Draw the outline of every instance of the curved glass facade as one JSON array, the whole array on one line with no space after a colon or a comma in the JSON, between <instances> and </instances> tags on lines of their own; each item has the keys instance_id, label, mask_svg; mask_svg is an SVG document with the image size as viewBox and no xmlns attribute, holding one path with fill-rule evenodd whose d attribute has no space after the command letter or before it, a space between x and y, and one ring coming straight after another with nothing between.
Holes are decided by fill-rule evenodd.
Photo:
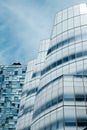
<instances>
[{"instance_id":1,"label":"curved glass facade","mask_svg":"<svg viewBox=\"0 0 87 130\"><path fill-rule=\"evenodd\" d=\"M45 61L45 59L47 52L49 44L49 40L44 40L42 41L41 42L39 52L38 58L37 59L32 61L28 63L26 75L25 80L25 84L23 90L21 101L20 105L20 109L19 116L16 129L19 130L30 130L31 128L32 117L34 108L36 94L37 94L39 83L40 81L41 71Z\"/></svg>"},{"instance_id":2,"label":"curved glass facade","mask_svg":"<svg viewBox=\"0 0 87 130\"><path fill-rule=\"evenodd\" d=\"M87 127L87 111L86 107L87 101L87 86L86 84L87 80L87 76L85 75L87 70L87 17L87 8L86 4L82 4L74 6L73 6L62 11L56 14L55 23L53 28L53 32L51 38L50 43L45 62L43 69L41 72L41 77L40 81L35 102L35 106L33 115L32 122L31 130L71 130L69 129L78 130L76 129L81 130ZM80 74L82 71L81 75L76 75L79 73ZM83 9L84 7L85 11L83 13Z\"/></svg>"},{"instance_id":3,"label":"curved glass facade","mask_svg":"<svg viewBox=\"0 0 87 130\"><path fill-rule=\"evenodd\" d=\"M32 116L31 126L30 130L81 130L86 128L87 126L87 6L84 2L84 4L76 5L69 8L63 10L56 14L55 22L53 28L52 34L50 39L50 43L48 48L46 57L45 57L43 66L40 70L36 71L32 74L32 78L40 77L39 84L37 87L37 90L32 88L32 91L29 91L29 93L34 93L32 92L37 91L35 97L34 108Z\"/></svg>"}]
</instances>

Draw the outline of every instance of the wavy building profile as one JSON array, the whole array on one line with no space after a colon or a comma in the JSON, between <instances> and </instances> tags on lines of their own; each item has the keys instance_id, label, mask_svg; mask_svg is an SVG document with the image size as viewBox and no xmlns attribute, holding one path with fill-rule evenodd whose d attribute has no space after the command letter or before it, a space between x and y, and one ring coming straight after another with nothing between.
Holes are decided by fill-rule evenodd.
<instances>
[{"instance_id":1,"label":"wavy building profile","mask_svg":"<svg viewBox=\"0 0 87 130\"><path fill-rule=\"evenodd\" d=\"M21 124L17 125L17 130L83 130L87 128L87 4L83 2L83 4L76 5L59 12L56 15L55 22L53 28L52 34L49 43L49 47L48 47L46 56L44 60L43 67L41 67L40 73L39 77L39 81L34 101L34 103L32 99L26 103L24 100L25 105L33 103L33 110L32 115L25 118L25 121L22 117L22 121L26 123L27 122L29 127L23 128L25 129L20 129L20 125L22 126L22 122L18 120L18 124L20 123ZM38 75L39 74L34 72L36 69L32 72L31 80L32 80L34 76ZM33 88L32 85L28 84L28 89ZM30 127L28 119L31 119ZM29 78L27 76L27 82ZM33 85L35 86L35 84L33 81ZM27 100L27 97L24 98Z\"/></svg>"},{"instance_id":2,"label":"wavy building profile","mask_svg":"<svg viewBox=\"0 0 87 130\"><path fill-rule=\"evenodd\" d=\"M35 98L38 90L40 79L42 68L43 67L47 52L49 44L49 39L47 40L42 40L39 48L38 56L36 60L33 60L28 63L26 75L25 80L25 82L22 95L21 99L20 108L18 119L17 128L16 126L17 130L30 130L31 125L32 121L33 109L34 111Z\"/></svg>"}]
</instances>

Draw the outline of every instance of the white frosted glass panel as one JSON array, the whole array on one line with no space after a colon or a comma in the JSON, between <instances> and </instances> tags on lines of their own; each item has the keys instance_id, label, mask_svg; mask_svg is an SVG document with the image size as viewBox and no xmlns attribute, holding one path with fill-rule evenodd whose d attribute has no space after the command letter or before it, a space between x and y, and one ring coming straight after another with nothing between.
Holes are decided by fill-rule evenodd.
<instances>
[{"instance_id":1,"label":"white frosted glass panel","mask_svg":"<svg viewBox=\"0 0 87 130\"><path fill-rule=\"evenodd\" d=\"M62 41L62 34L61 34L57 36L57 39L58 43Z\"/></svg>"},{"instance_id":2,"label":"white frosted glass panel","mask_svg":"<svg viewBox=\"0 0 87 130\"><path fill-rule=\"evenodd\" d=\"M63 11L63 20L67 19L67 9L66 9L64 10Z\"/></svg>"},{"instance_id":3,"label":"white frosted glass panel","mask_svg":"<svg viewBox=\"0 0 87 130\"><path fill-rule=\"evenodd\" d=\"M76 43L76 53L79 52L83 51L82 50L82 43L78 43L77 45Z\"/></svg>"},{"instance_id":4,"label":"white frosted glass panel","mask_svg":"<svg viewBox=\"0 0 87 130\"><path fill-rule=\"evenodd\" d=\"M70 38L74 36L74 29L70 30L68 32L68 37ZM75 40L71 41L74 42L74 41Z\"/></svg>"},{"instance_id":5,"label":"white frosted glass panel","mask_svg":"<svg viewBox=\"0 0 87 130\"><path fill-rule=\"evenodd\" d=\"M85 40L87 39L87 26L83 26L82 28L81 26L82 32L82 39Z\"/></svg>"},{"instance_id":6,"label":"white frosted glass panel","mask_svg":"<svg viewBox=\"0 0 87 130\"><path fill-rule=\"evenodd\" d=\"M62 51L58 51L57 54L57 60L62 58Z\"/></svg>"},{"instance_id":7,"label":"white frosted glass panel","mask_svg":"<svg viewBox=\"0 0 87 130\"><path fill-rule=\"evenodd\" d=\"M40 126L39 121L37 121L36 126L36 130L40 129L39 128L39 124Z\"/></svg>"},{"instance_id":8,"label":"white frosted glass panel","mask_svg":"<svg viewBox=\"0 0 87 130\"><path fill-rule=\"evenodd\" d=\"M87 5L84 3L80 5L80 14L87 14Z\"/></svg>"},{"instance_id":9,"label":"white frosted glass panel","mask_svg":"<svg viewBox=\"0 0 87 130\"><path fill-rule=\"evenodd\" d=\"M46 95L46 99L45 102L47 102L51 100L51 93L49 93Z\"/></svg>"},{"instance_id":10,"label":"white frosted glass panel","mask_svg":"<svg viewBox=\"0 0 87 130\"><path fill-rule=\"evenodd\" d=\"M77 28L75 28L75 41L77 42L81 41L81 28L79 27Z\"/></svg>"},{"instance_id":11,"label":"white frosted glass panel","mask_svg":"<svg viewBox=\"0 0 87 130\"><path fill-rule=\"evenodd\" d=\"M74 27L76 27L80 26L80 16L76 16L78 17L74 17Z\"/></svg>"},{"instance_id":12,"label":"white frosted glass panel","mask_svg":"<svg viewBox=\"0 0 87 130\"><path fill-rule=\"evenodd\" d=\"M71 7L69 8L68 9L68 18L73 17L73 8Z\"/></svg>"},{"instance_id":13,"label":"white frosted glass panel","mask_svg":"<svg viewBox=\"0 0 87 130\"><path fill-rule=\"evenodd\" d=\"M52 112L51 113L51 123L56 121L56 110Z\"/></svg>"},{"instance_id":14,"label":"white frosted glass panel","mask_svg":"<svg viewBox=\"0 0 87 130\"><path fill-rule=\"evenodd\" d=\"M62 31L62 23L59 23L57 26L57 34L60 34Z\"/></svg>"},{"instance_id":15,"label":"white frosted glass panel","mask_svg":"<svg viewBox=\"0 0 87 130\"><path fill-rule=\"evenodd\" d=\"M51 40L50 48L51 47L56 44L57 40L58 39L54 38Z\"/></svg>"},{"instance_id":16,"label":"white frosted glass panel","mask_svg":"<svg viewBox=\"0 0 87 130\"><path fill-rule=\"evenodd\" d=\"M72 118L75 119L76 118L75 107L71 108L73 107L68 108L70 107L65 107L64 109L64 113L65 119L69 118L68 119Z\"/></svg>"},{"instance_id":17,"label":"white frosted glass panel","mask_svg":"<svg viewBox=\"0 0 87 130\"><path fill-rule=\"evenodd\" d=\"M51 80L56 78L56 70L52 72L51 75Z\"/></svg>"},{"instance_id":18,"label":"white frosted glass panel","mask_svg":"<svg viewBox=\"0 0 87 130\"><path fill-rule=\"evenodd\" d=\"M66 31L67 29L67 20L65 21L63 21L63 31Z\"/></svg>"},{"instance_id":19,"label":"white frosted glass panel","mask_svg":"<svg viewBox=\"0 0 87 130\"><path fill-rule=\"evenodd\" d=\"M87 50L87 41L85 42L83 42L83 50Z\"/></svg>"},{"instance_id":20,"label":"white frosted glass panel","mask_svg":"<svg viewBox=\"0 0 87 130\"><path fill-rule=\"evenodd\" d=\"M71 45L73 46L69 46L69 55L73 53L75 53L75 45Z\"/></svg>"},{"instance_id":21,"label":"white frosted glass panel","mask_svg":"<svg viewBox=\"0 0 87 130\"><path fill-rule=\"evenodd\" d=\"M54 62L56 59L56 53L54 53L51 55L51 59L50 64Z\"/></svg>"},{"instance_id":22,"label":"white frosted glass panel","mask_svg":"<svg viewBox=\"0 0 87 130\"><path fill-rule=\"evenodd\" d=\"M61 35L63 36L63 40L66 40L68 35L67 32L65 32Z\"/></svg>"},{"instance_id":23,"label":"white frosted glass panel","mask_svg":"<svg viewBox=\"0 0 87 130\"><path fill-rule=\"evenodd\" d=\"M40 123L39 127L40 126L39 128L43 128L44 126L44 118L41 118Z\"/></svg>"},{"instance_id":24,"label":"white frosted glass panel","mask_svg":"<svg viewBox=\"0 0 87 130\"><path fill-rule=\"evenodd\" d=\"M77 72L84 70L83 69L83 63L84 62L80 61L78 62L77 63Z\"/></svg>"},{"instance_id":25,"label":"white frosted glass panel","mask_svg":"<svg viewBox=\"0 0 87 130\"><path fill-rule=\"evenodd\" d=\"M80 9L79 5L75 6L74 7L74 16L75 16L79 15L80 11Z\"/></svg>"},{"instance_id":26,"label":"white frosted glass panel","mask_svg":"<svg viewBox=\"0 0 87 130\"><path fill-rule=\"evenodd\" d=\"M83 84L81 85L82 82L77 82L73 84L75 84L74 90L75 88L75 94L84 94ZM77 84L78 83L78 86Z\"/></svg>"},{"instance_id":27,"label":"white frosted glass panel","mask_svg":"<svg viewBox=\"0 0 87 130\"><path fill-rule=\"evenodd\" d=\"M86 118L87 116L86 110L84 106L84 108L80 107L77 107L76 110L78 119L79 118Z\"/></svg>"},{"instance_id":28,"label":"white frosted glass panel","mask_svg":"<svg viewBox=\"0 0 87 130\"><path fill-rule=\"evenodd\" d=\"M45 125L48 125L50 122L50 113L46 115L44 119L45 123Z\"/></svg>"},{"instance_id":29,"label":"white frosted glass panel","mask_svg":"<svg viewBox=\"0 0 87 130\"><path fill-rule=\"evenodd\" d=\"M64 86L64 94L69 94L74 96L74 94L73 83L71 82L69 82L69 86L66 86L65 82L66 83L65 81ZM71 84L72 84L72 85L71 86Z\"/></svg>"},{"instance_id":30,"label":"white frosted glass panel","mask_svg":"<svg viewBox=\"0 0 87 130\"><path fill-rule=\"evenodd\" d=\"M86 24L87 26L87 15L82 15L81 18L81 25L85 25Z\"/></svg>"},{"instance_id":31,"label":"white frosted glass panel","mask_svg":"<svg viewBox=\"0 0 87 130\"><path fill-rule=\"evenodd\" d=\"M63 56L63 57L68 56L68 48L67 47L62 50Z\"/></svg>"},{"instance_id":32,"label":"white frosted glass panel","mask_svg":"<svg viewBox=\"0 0 87 130\"><path fill-rule=\"evenodd\" d=\"M53 87L52 94L52 98L59 96L58 95L58 91L55 87L54 85Z\"/></svg>"},{"instance_id":33,"label":"white frosted glass panel","mask_svg":"<svg viewBox=\"0 0 87 130\"><path fill-rule=\"evenodd\" d=\"M68 29L74 28L73 27L73 18L69 18L71 19L68 19Z\"/></svg>"},{"instance_id":34,"label":"white frosted glass panel","mask_svg":"<svg viewBox=\"0 0 87 130\"><path fill-rule=\"evenodd\" d=\"M57 109L57 120L62 120L63 118L63 109L59 108L61 109Z\"/></svg>"},{"instance_id":35,"label":"white frosted glass panel","mask_svg":"<svg viewBox=\"0 0 87 130\"><path fill-rule=\"evenodd\" d=\"M65 65L63 68L63 73L65 74L69 73L69 65Z\"/></svg>"},{"instance_id":36,"label":"white frosted glass panel","mask_svg":"<svg viewBox=\"0 0 87 130\"><path fill-rule=\"evenodd\" d=\"M57 15L57 23L61 22L62 18L62 12L59 12Z\"/></svg>"}]
</instances>

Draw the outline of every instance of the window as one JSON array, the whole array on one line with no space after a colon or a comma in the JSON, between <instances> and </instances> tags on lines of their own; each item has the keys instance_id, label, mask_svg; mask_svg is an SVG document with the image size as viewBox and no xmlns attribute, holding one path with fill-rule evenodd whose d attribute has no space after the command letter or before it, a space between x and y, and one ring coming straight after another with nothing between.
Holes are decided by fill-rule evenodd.
<instances>
[{"instance_id":1,"label":"window","mask_svg":"<svg viewBox=\"0 0 87 130\"><path fill-rule=\"evenodd\" d=\"M55 68L56 66L56 62L54 62L51 66L51 68Z\"/></svg>"},{"instance_id":2,"label":"window","mask_svg":"<svg viewBox=\"0 0 87 130\"><path fill-rule=\"evenodd\" d=\"M3 70L0 70L0 74L3 74Z\"/></svg>"},{"instance_id":3,"label":"window","mask_svg":"<svg viewBox=\"0 0 87 130\"><path fill-rule=\"evenodd\" d=\"M72 95L64 95L64 101L74 101L74 96Z\"/></svg>"},{"instance_id":4,"label":"window","mask_svg":"<svg viewBox=\"0 0 87 130\"><path fill-rule=\"evenodd\" d=\"M76 54L76 58L82 57L82 52L80 52Z\"/></svg>"},{"instance_id":5,"label":"window","mask_svg":"<svg viewBox=\"0 0 87 130\"><path fill-rule=\"evenodd\" d=\"M57 126L57 123L56 122L51 125L51 130L56 130Z\"/></svg>"},{"instance_id":6,"label":"window","mask_svg":"<svg viewBox=\"0 0 87 130\"><path fill-rule=\"evenodd\" d=\"M67 29L67 20L65 21L63 21L63 31L66 31Z\"/></svg>"},{"instance_id":7,"label":"window","mask_svg":"<svg viewBox=\"0 0 87 130\"><path fill-rule=\"evenodd\" d=\"M61 22L62 20L62 12L59 12L57 15L57 23Z\"/></svg>"},{"instance_id":8,"label":"window","mask_svg":"<svg viewBox=\"0 0 87 130\"><path fill-rule=\"evenodd\" d=\"M77 6L74 6L74 16L76 16L80 14L80 8L77 4Z\"/></svg>"},{"instance_id":9,"label":"window","mask_svg":"<svg viewBox=\"0 0 87 130\"><path fill-rule=\"evenodd\" d=\"M85 25L86 24L87 26L87 15L81 15L81 25Z\"/></svg>"},{"instance_id":10,"label":"window","mask_svg":"<svg viewBox=\"0 0 87 130\"><path fill-rule=\"evenodd\" d=\"M57 125L57 129L58 127L59 129L63 127L63 121L61 120L62 121L58 121Z\"/></svg>"},{"instance_id":11,"label":"window","mask_svg":"<svg viewBox=\"0 0 87 130\"><path fill-rule=\"evenodd\" d=\"M46 109L52 106L52 101L50 101L46 103Z\"/></svg>"},{"instance_id":12,"label":"window","mask_svg":"<svg viewBox=\"0 0 87 130\"><path fill-rule=\"evenodd\" d=\"M81 41L81 28L79 27L77 28L75 28L75 42L77 42Z\"/></svg>"},{"instance_id":13,"label":"window","mask_svg":"<svg viewBox=\"0 0 87 130\"><path fill-rule=\"evenodd\" d=\"M64 10L63 11L63 15L62 19L64 20L67 19L67 9L66 9Z\"/></svg>"},{"instance_id":14,"label":"window","mask_svg":"<svg viewBox=\"0 0 87 130\"><path fill-rule=\"evenodd\" d=\"M18 71L15 71L14 74L17 75L18 75Z\"/></svg>"},{"instance_id":15,"label":"window","mask_svg":"<svg viewBox=\"0 0 87 130\"><path fill-rule=\"evenodd\" d=\"M62 60L58 60L60 61L57 61L57 66L61 64L62 64Z\"/></svg>"},{"instance_id":16,"label":"window","mask_svg":"<svg viewBox=\"0 0 87 130\"><path fill-rule=\"evenodd\" d=\"M62 102L63 100L63 95L60 95L58 98L58 103Z\"/></svg>"},{"instance_id":17,"label":"window","mask_svg":"<svg viewBox=\"0 0 87 130\"><path fill-rule=\"evenodd\" d=\"M73 8L71 7L69 8L68 9L68 18L74 17L73 16Z\"/></svg>"},{"instance_id":18,"label":"window","mask_svg":"<svg viewBox=\"0 0 87 130\"><path fill-rule=\"evenodd\" d=\"M82 38L83 40L87 40L87 26L84 26L80 29L82 29Z\"/></svg>"},{"instance_id":19,"label":"window","mask_svg":"<svg viewBox=\"0 0 87 130\"><path fill-rule=\"evenodd\" d=\"M55 37L56 35L56 26L53 27L52 37Z\"/></svg>"},{"instance_id":20,"label":"window","mask_svg":"<svg viewBox=\"0 0 87 130\"><path fill-rule=\"evenodd\" d=\"M84 97L84 95L75 95L75 99L76 101L80 101L80 102L85 100Z\"/></svg>"},{"instance_id":21,"label":"window","mask_svg":"<svg viewBox=\"0 0 87 130\"><path fill-rule=\"evenodd\" d=\"M69 56L69 60L71 60L75 59L75 54L73 54Z\"/></svg>"},{"instance_id":22,"label":"window","mask_svg":"<svg viewBox=\"0 0 87 130\"><path fill-rule=\"evenodd\" d=\"M52 130L50 128L50 124L49 126L46 126L45 130Z\"/></svg>"},{"instance_id":23,"label":"window","mask_svg":"<svg viewBox=\"0 0 87 130\"><path fill-rule=\"evenodd\" d=\"M69 19L68 20L68 29L74 28L73 27L73 18Z\"/></svg>"},{"instance_id":24,"label":"window","mask_svg":"<svg viewBox=\"0 0 87 130\"><path fill-rule=\"evenodd\" d=\"M83 56L86 56L87 55L87 51L84 51L83 54Z\"/></svg>"},{"instance_id":25,"label":"window","mask_svg":"<svg viewBox=\"0 0 87 130\"><path fill-rule=\"evenodd\" d=\"M62 23L59 23L57 26L57 34L63 33L62 32Z\"/></svg>"},{"instance_id":26,"label":"window","mask_svg":"<svg viewBox=\"0 0 87 130\"><path fill-rule=\"evenodd\" d=\"M24 70L22 70L22 73L26 73L26 71Z\"/></svg>"},{"instance_id":27,"label":"window","mask_svg":"<svg viewBox=\"0 0 87 130\"><path fill-rule=\"evenodd\" d=\"M76 122L75 119L65 119L65 126L70 127L76 126Z\"/></svg>"},{"instance_id":28,"label":"window","mask_svg":"<svg viewBox=\"0 0 87 130\"><path fill-rule=\"evenodd\" d=\"M76 27L80 26L80 16L76 16L78 17L74 17L74 26Z\"/></svg>"},{"instance_id":29,"label":"window","mask_svg":"<svg viewBox=\"0 0 87 130\"><path fill-rule=\"evenodd\" d=\"M68 61L68 57L64 57L66 58L63 58L63 63L66 63Z\"/></svg>"},{"instance_id":30,"label":"window","mask_svg":"<svg viewBox=\"0 0 87 130\"><path fill-rule=\"evenodd\" d=\"M55 98L52 100L52 105L53 105L57 104L58 100L59 99Z\"/></svg>"},{"instance_id":31,"label":"window","mask_svg":"<svg viewBox=\"0 0 87 130\"><path fill-rule=\"evenodd\" d=\"M77 126L80 127L86 127L87 125L87 119L78 119L77 122Z\"/></svg>"}]
</instances>

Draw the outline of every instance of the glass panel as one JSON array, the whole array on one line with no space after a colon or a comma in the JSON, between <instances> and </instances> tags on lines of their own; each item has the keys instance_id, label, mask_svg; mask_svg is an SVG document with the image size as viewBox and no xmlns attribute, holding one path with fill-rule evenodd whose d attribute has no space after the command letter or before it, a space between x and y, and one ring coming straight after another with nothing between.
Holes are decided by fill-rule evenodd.
<instances>
[{"instance_id":1,"label":"glass panel","mask_svg":"<svg viewBox=\"0 0 87 130\"><path fill-rule=\"evenodd\" d=\"M76 16L80 14L80 9L79 5L75 6L74 7L74 16Z\"/></svg>"},{"instance_id":2,"label":"glass panel","mask_svg":"<svg viewBox=\"0 0 87 130\"><path fill-rule=\"evenodd\" d=\"M44 129L46 130L50 130L50 126L48 126ZM42 130L42 129L41 128L41 130Z\"/></svg>"},{"instance_id":3,"label":"glass panel","mask_svg":"<svg viewBox=\"0 0 87 130\"><path fill-rule=\"evenodd\" d=\"M59 130L63 127L63 120L62 120L58 122L58 126Z\"/></svg>"},{"instance_id":4,"label":"glass panel","mask_svg":"<svg viewBox=\"0 0 87 130\"><path fill-rule=\"evenodd\" d=\"M81 25L83 25L87 24L87 15L82 15L81 18Z\"/></svg>"},{"instance_id":5,"label":"glass panel","mask_svg":"<svg viewBox=\"0 0 87 130\"><path fill-rule=\"evenodd\" d=\"M68 43L67 36L68 36L67 32L65 32L61 35L63 36L63 41L66 40L67 40Z\"/></svg>"},{"instance_id":6,"label":"glass panel","mask_svg":"<svg viewBox=\"0 0 87 130\"><path fill-rule=\"evenodd\" d=\"M63 21L63 31L66 31L67 29L67 20L65 21Z\"/></svg>"},{"instance_id":7,"label":"glass panel","mask_svg":"<svg viewBox=\"0 0 87 130\"><path fill-rule=\"evenodd\" d=\"M57 34L60 34L62 31L62 24L60 22L57 26Z\"/></svg>"},{"instance_id":8,"label":"glass panel","mask_svg":"<svg viewBox=\"0 0 87 130\"><path fill-rule=\"evenodd\" d=\"M56 122L52 124L51 129L52 130L56 130L57 124Z\"/></svg>"},{"instance_id":9,"label":"glass panel","mask_svg":"<svg viewBox=\"0 0 87 130\"><path fill-rule=\"evenodd\" d=\"M61 22L62 18L62 12L59 12L57 15L57 23Z\"/></svg>"},{"instance_id":10,"label":"glass panel","mask_svg":"<svg viewBox=\"0 0 87 130\"><path fill-rule=\"evenodd\" d=\"M68 20L68 29L74 28L73 27L73 18L69 19Z\"/></svg>"},{"instance_id":11,"label":"glass panel","mask_svg":"<svg viewBox=\"0 0 87 130\"><path fill-rule=\"evenodd\" d=\"M82 29L82 39L85 40L87 39L87 26L84 26L80 29Z\"/></svg>"},{"instance_id":12,"label":"glass panel","mask_svg":"<svg viewBox=\"0 0 87 130\"><path fill-rule=\"evenodd\" d=\"M84 3L80 5L80 14L87 14L87 7L86 3Z\"/></svg>"},{"instance_id":13,"label":"glass panel","mask_svg":"<svg viewBox=\"0 0 87 130\"><path fill-rule=\"evenodd\" d=\"M80 16L76 17L74 17L74 25L75 27L80 26Z\"/></svg>"},{"instance_id":14,"label":"glass panel","mask_svg":"<svg viewBox=\"0 0 87 130\"><path fill-rule=\"evenodd\" d=\"M74 29L70 30L68 32L68 38L69 36L68 42L74 42L75 40L74 33Z\"/></svg>"},{"instance_id":15,"label":"glass panel","mask_svg":"<svg viewBox=\"0 0 87 130\"><path fill-rule=\"evenodd\" d=\"M73 8L71 7L69 8L68 9L68 18L73 17Z\"/></svg>"},{"instance_id":16,"label":"glass panel","mask_svg":"<svg viewBox=\"0 0 87 130\"><path fill-rule=\"evenodd\" d=\"M81 41L81 31L80 26L79 28L75 28L75 42L77 42Z\"/></svg>"},{"instance_id":17,"label":"glass panel","mask_svg":"<svg viewBox=\"0 0 87 130\"><path fill-rule=\"evenodd\" d=\"M66 9L64 10L63 11L63 20L67 19L67 9Z\"/></svg>"}]
</instances>

